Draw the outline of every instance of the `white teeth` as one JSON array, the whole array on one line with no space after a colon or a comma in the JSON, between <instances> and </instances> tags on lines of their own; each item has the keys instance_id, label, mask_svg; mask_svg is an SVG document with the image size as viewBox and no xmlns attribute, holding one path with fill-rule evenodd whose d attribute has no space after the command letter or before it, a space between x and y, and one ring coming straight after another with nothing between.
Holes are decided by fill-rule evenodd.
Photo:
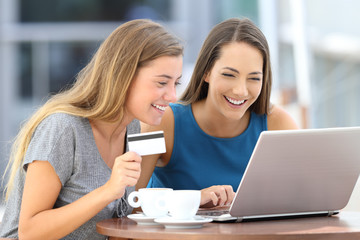
<instances>
[{"instance_id":1,"label":"white teeth","mask_svg":"<svg viewBox=\"0 0 360 240\"><path fill-rule=\"evenodd\" d=\"M244 103L246 101L244 100L234 100L229 98L225 96L226 99L231 103L235 105L240 105Z\"/></svg>"},{"instance_id":2,"label":"white teeth","mask_svg":"<svg viewBox=\"0 0 360 240\"><path fill-rule=\"evenodd\" d=\"M161 106L156 104L153 104L151 105L158 109L162 111L165 111L166 106L165 108L165 106Z\"/></svg>"}]
</instances>

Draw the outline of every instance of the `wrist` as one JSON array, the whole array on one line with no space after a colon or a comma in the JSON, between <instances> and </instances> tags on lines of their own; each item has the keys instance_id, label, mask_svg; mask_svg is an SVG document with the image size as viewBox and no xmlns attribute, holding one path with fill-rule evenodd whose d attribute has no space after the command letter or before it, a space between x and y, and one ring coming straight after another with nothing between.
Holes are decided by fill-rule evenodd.
<instances>
[{"instance_id":1,"label":"wrist","mask_svg":"<svg viewBox=\"0 0 360 240\"><path fill-rule=\"evenodd\" d=\"M98 188L99 192L99 196L101 196L103 200L107 202L107 204L108 204L113 201L117 199L119 197L114 193L113 189L109 183L107 182L102 186Z\"/></svg>"}]
</instances>

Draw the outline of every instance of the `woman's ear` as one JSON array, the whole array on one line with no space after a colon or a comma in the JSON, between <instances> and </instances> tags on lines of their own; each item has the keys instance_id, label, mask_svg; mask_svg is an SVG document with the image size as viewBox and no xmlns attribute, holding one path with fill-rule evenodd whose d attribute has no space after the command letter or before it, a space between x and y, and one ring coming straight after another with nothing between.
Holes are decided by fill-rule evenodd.
<instances>
[{"instance_id":1,"label":"woman's ear","mask_svg":"<svg viewBox=\"0 0 360 240\"><path fill-rule=\"evenodd\" d=\"M205 73L203 77L204 82L210 83L209 82L209 76L210 74L209 73Z\"/></svg>"}]
</instances>

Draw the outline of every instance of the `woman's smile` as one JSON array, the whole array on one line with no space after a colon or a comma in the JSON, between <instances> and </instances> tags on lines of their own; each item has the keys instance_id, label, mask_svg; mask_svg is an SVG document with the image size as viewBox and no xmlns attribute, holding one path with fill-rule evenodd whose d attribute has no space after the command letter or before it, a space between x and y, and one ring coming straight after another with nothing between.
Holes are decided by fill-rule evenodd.
<instances>
[{"instance_id":1,"label":"woman's smile","mask_svg":"<svg viewBox=\"0 0 360 240\"><path fill-rule=\"evenodd\" d=\"M232 105L237 106L241 106L247 101L245 100L236 100L236 99L225 96L223 97Z\"/></svg>"},{"instance_id":2,"label":"woman's smile","mask_svg":"<svg viewBox=\"0 0 360 240\"><path fill-rule=\"evenodd\" d=\"M156 110L161 112L162 114L164 112L167 106L168 105L161 105L155 104L151 104Z\"/></svg>"}]
</instances>

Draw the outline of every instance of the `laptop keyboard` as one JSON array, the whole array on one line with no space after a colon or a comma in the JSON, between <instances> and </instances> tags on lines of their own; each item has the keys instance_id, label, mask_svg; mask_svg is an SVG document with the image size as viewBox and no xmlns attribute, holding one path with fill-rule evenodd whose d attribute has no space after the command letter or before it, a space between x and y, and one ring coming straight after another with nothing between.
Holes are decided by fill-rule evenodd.
<instances>
[{"instance_id":1,"label":"laptop keyboard","mask_svg":"<svg viewBox=\"0 0 360 240\"><path fill-rule=\"evenodd\" d=\"M220 216L225 214L229 214L229 209L220 210L216 210L212 209L213 210L200 209L199 211L198 209L197 215L204 216L210 216L208 217L216 216Z\"/></svg>"}]
</instances>

